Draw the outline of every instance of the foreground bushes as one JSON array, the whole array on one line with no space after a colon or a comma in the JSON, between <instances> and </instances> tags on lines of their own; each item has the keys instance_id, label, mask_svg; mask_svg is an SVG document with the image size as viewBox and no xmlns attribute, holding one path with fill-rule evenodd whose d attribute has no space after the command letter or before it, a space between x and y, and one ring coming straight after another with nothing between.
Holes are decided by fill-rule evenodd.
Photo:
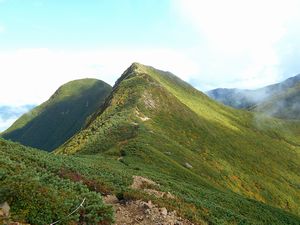
<instances>
[{"instance_id":1,"label":"foreground bushes","mask_svg":"<svg viewBox=\"0 0 300 225\"><path fill-rule=\"evenodd\" d=\"M0 202L7 202L11 207L11 211L10 220L38 225L41 224L50 224L56 221L60 220L62 224L109 224L113 223L113 212L112 208L103 204L101 195L88 189L88 187L80 182L73 182L68 179L64 179L40 167L32 166L28 163L27 158L19 159L17 152L21 146L0 141L0 152L1 156L0 161ZM82 206L71 215L67 216L72 212L82 203L83 199L85 200Z\"/></svg>"}]
</instances>

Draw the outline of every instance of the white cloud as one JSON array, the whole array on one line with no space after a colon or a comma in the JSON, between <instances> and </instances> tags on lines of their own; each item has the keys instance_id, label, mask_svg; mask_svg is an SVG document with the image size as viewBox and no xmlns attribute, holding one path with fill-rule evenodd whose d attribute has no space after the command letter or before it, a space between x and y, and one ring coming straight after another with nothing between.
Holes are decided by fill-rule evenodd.
<instances>
[{"instance_id":1,"label":"white cloud","mask_svg":"<svg viewBox=\"0 0 300 225\"><path fill-rule=\"evenodd\" d=\"M195 46L195 58L199 58L199 65L202 69L202 74L208 77L193 78L214 85L247 88L253 88L276 82L282 74L282 54L278 47L279 45L288 46L287 38L293 31L298 29L297 25L289 26L294 22L299 20L298 10L300 6L300 0L229 0L225 1L221 0L176 0L175 7L183 20L185 20L198 31L200 41L198 46Z\"/></svg>"},{"instance_id":2,"label":"white cloud","mask_svg":"<svg viewBox=\"0 0 300 225\"><path fill-rule=\"evenodd\" d=\"M169 70L179 75L184 79L188 79L184 74L194 74L198 73L198 66L186 56L172 50L166 49L147 49L139 50L129 49L88 51L82 52L71 52L51 50L46 49L25 49L14 51L0 53L0 70L1 78L0 99L0 104L9 105L37 104L48 99L51 94L62 84L71 80L88 77L94 77L105 81L113 85L116 80L122 73L133 62L138 62L156 67L165 70Z\"/></svg>"}]
</instances>

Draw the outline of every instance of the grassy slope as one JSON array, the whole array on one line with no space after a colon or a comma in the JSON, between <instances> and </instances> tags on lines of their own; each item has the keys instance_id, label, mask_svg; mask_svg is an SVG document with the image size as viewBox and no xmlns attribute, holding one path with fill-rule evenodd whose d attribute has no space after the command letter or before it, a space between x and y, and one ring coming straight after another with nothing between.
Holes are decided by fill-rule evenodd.
<instances>
[{"instance_id":1,"label":"grassy slope","mask_svg":"<svg viewBox=\"0 0 300 225\"><path fill-rule=\"evenodd\" d=\"M61 219L60 224L83 224L84 221L90 224L98 224L99 221L102 224L111 224L113 220L113 212L112 208L103 204L101 195L90 188L82 182L74 182L69 177L65 176L65 171L71 171L70 164L75 163L72 158L66 159L62 157L55 156L39 150L29 148L6 140L0 139L0 201L2 203L7 201L11 208L10 212L11 214L10 220L38 225L49 224ZM84 198L86 199L82 207L68 218L67 215L77 208ZM0 224L6 224L2 219L4 217L0 217ZM82 165L78 161L77 166ZM72 175L79 179L78 175ZM93 184L97 184L95 180Z\"/></svg>"},{"instance_id":2,"label":"grassy slope","mask_svg":"<svg viewBox=\"0 0 300 225\"><path fill-rule=\"evenodd\" d=\"M126 165L125 172L136 169L136 174L150 177L160 183L162 188L171 191L183 201L195 207L195 212L191 213L188 209L177 205L185 214L196 220L204 219L214 224L236 224L240 223L251 224L297 224L299 218L261 203L266 203L293 213L300 216L299 205L300 201L299 188L300 178L299 174L300 164L299 150L300 140L299 124L289 124L283 121L260 116L254 114L225 107L211 100L206 96L171 74L138 64L133 64L122 76L117 83L112 94L105 103L105 108L92 117L87 127L57 150L56 153L70 154L77 153L84 155L99 153L104 153L105 157L116 159L121 156L120 163ZM193 168L186 168L186 163L190 164ZM260 203L250 199L257 199Z\"/></svg>"},{"instance_id":3,"label":"grassy slope","mask_svg":"<svg viewBox=\"0 0 300 225\"><path fill-rule=\"evenodd\" d=\"M81 129L87 117L91 115L94 111L100 107L104 100L111 91L111 87L107 84L101 81L94 79L82 79L78 80L72 81L60 87L49 100L25 114L19 119L9 128L2 134L3 138L19 142L25 145L50 151L56 148L63 143Z\"/></svg>"}]
</instances>

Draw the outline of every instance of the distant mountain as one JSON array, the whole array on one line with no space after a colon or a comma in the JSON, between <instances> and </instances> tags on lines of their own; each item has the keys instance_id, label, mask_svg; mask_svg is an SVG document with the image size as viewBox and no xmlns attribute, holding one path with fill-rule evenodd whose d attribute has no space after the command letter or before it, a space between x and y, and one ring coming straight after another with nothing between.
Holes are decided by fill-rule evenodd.
<instances>
[{"instance_id":1,"label":"distant mountain","mask_svg":"<svg viewBox=\"0 0 300 225\"><path fill-rule=\"evenodd\" d=\"M259 100L258 99L254 97L255 92L251 90L237 89L233 89L220 88L205 92L208 96L224 104L235 108L242 109L246 109L253 106L257 104Z\"/></svg>"},{"instance_id":2,"label":"distant mountain","mask_svg":"<svg viewBox=\"0 0 300 225\"><path fill-rule=\"evenodd\" d=\"M115 160L98 172L100 177L107 175L109 182L124 190L117 195L129 199L150 199L179 212L196 223L202 224L203 220L210 224L297 224L300 220L300 195L299 191L300 177L300 157L297 153L300 149L300 123L279 120L267 117L261 118L250 112L233 109L219 104L174 75L148 66L134 63L120 77L106 101L88 121L84 128L56 150L54 154L73 155L86 160L90 157L98 158L100 165L109 160ZM149 197L145 192L140 193L130 188L133 179L128 180L128 176L137 175L149 178L160 184L158 191L169 191L176 197L172 200L165 198L161 200ZM122 167L122 177L115 176ZM144 188L154 188L150 185Z\"/></svg>"},{"instance_id":3,"label":"distant mountain","mask_svg":"<svg viewBox=\"0 0 300 225\"><path fill-rule=\"evenodd\" d=\"M223 89L221 88L212 90L207 92L208 96L224 104L235 108L244 109L248 109L257 111L273 116L281 118L292 119L300 119L300 109L299 104L300 92L299 88L300 82L300 74L290 78L280 83L275 84L271 85L258 89L254 90L234 89Z\"/></svg>"},{"instance_id":4,"label":"distant mountain","mask_svg":"<svg viewBox=\"0 0 300 225\"><path fill-rule=\"evenodd\" d=\"M82 79L78 80L72 81L62 86L51 96L49 100L31 110L18 119L14 124L0 135L4 138L19 142L25 145L49 151L53 150L63 143L81 129L87 119L94 111L100 107L111 90L111 86L102 81L94 79Z\"/></svg>"},{"instance_id":5,"label":"distant mountain","mask_svg":"<svg viewBox=\"0 0 300 225\"><path fill-rule=\"evenodd\" d=\"M256 105L250 110L263 113L272 116L284 119L295 119L300 120L300 82L296 83L295 84L295 85L277 93L275 93L267 99L259 104Z\"/></svg>"},{"instance_id":6,"label":"distant mountain","mask_svg":"<svg viewBox=\"0 0 300 225\"><path fill-rule=\"evenodd\" d=\"M35 107L35 105L31 105L13 106L3 105L1 106L0 107L0 132L8 128L12 123L13 122L23 114L29 111L33 108Z\"/></svg>"}]
</instances>

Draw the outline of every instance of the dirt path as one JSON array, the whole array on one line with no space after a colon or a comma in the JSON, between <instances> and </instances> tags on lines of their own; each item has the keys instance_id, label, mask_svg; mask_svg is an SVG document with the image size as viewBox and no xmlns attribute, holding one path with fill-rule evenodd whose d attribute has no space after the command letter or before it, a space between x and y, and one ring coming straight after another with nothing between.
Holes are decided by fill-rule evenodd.
<instances>
[{"instance_id":1,"label":"dirt path","mask_svg":"<svg viewBox=\"0 0 300 225\"><path fill-rule=\"evenodd\" d=\"M115 211L116 225L179 225L194 225L190 222L176 215L176 211L169 211L165 208L161 208L154 204L150 201L146 202L141 200L131 201L120 201L113 195L109 195L104 198L105 203L113 206ZM143 177L137 176L132 177L134 180L131 188L136 189L141 189L148 193L148 194L152 194L158 197L168 196L170 199L175 197L169 193L165 193L150 188L148 187L155 186L160 186L153 181Z\"/></svg>"},{"instance_id":2,"label":"dirt path","mask_svg":"<svg viewBox=\"0 0 300 225\"><path fill-rule=\"evenodd\" d=\"M177 216L175 211L168 212L166 208L160 208L155 205L150 201L146 202L139 200L135 201L121 202L113 195L109 195L104 198L105 203L108 204L113 205L115 212L116 225L131 225L135 224L144 225L151 225L149 224L158 225L192 225L192 223L182 218Z\"/></svg>"}]
</instances>

